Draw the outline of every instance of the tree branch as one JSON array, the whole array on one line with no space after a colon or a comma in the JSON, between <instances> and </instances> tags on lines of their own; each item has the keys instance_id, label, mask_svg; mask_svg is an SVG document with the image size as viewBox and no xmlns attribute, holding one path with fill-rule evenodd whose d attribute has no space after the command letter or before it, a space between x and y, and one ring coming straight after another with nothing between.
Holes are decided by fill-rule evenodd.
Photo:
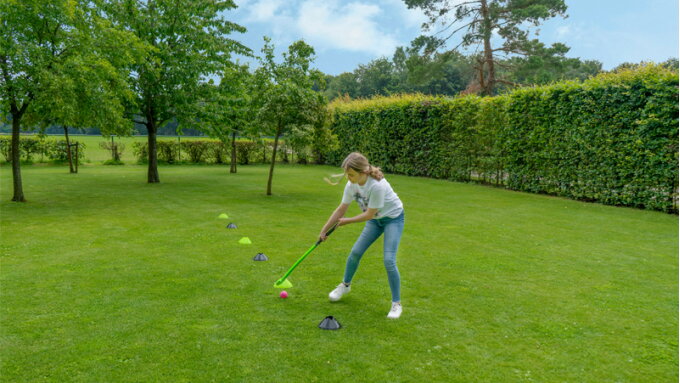
<instances>
[{"instance_id":1,"label":"tree branch","mask_svg":"<svg viewBox=\"0 0 680 383\"><path fill-rule=\"evenodd\" d=\"M444 39L445 41L452 37L455 33L466 27L468 27L468 28L474 24L481 22L481 20L473 20L473 21L457 29L450 34ZM457 46L459 46L463 43L461 42L462 43Z\"/></svg>"},{"instance_id":2,"label":"tree branch","mask_svg":"<svg viewBox=\"0 0 680 383\"><path fill-rule=\"evenodd\" d=\"M504 25L512 22L514 21L508 20L507 21L500 23L494 25L495 28L499 28Z\"/></svg>"},{"instance_id":3,"label":"tree branch","mask_svg":"<svg viewBox=\"0 0 680 383\"><path fill-rule=\"evenodd\" d=\"M28 99L23 102L22 105L21 109L19 110L19 114L22 115L24 114L30 103L33 99L34 97L32 92L29 92L28 97Z\"/></svg>"},{"instance_id":4,"label":"tree branch","mask_svg":"<svg viewBox=\"0 0 680 383\"><path fill-rule=\"evenodd\" d=\"M481 3L481 0L478 0L474 1L470 1L455 5L454 8L458 8L464 5L471 4L477 4Z\"/></svg>"},{"instance_id":5,"label":"tree branch","mask_svg":"<svg viewBox=\"0 0 680 383\"><path fill-rule=\"evenodd\" d=\"M439 34L444 32L455 24L456 24L457 21L467 16L474 11L478 10L476 9L470 9L466 14L461 17L458 17L443 29L437 32L436 34ZM455 33L456 31L452 32Z\"/></svg>"},{"instance_id":6,"label":"tree branch","mask_svg":"<svg viewBox=\"0 0 680 383\"><path fill-rule=\"evenodd\" d=\"M510 81L509 81L502 79L496 79L496 82L502 83L508 85L515 87L517 87L521 85Z\"/></svg>"},{"instance_id":7,"label":"tree branch","mask_svg":"<svg viewBox=\"0 0 680 383\"><path fill-rule=\"evenodd\" d=\"M520 55L528 55L528 53L517 50L506 48L498 48L492 50L492 53L498 51L502 51L506 53L506 54L513 53Z\"/></svg>"},{"instance_id":8,"label":"tree branch","mask_svg":"<svg viewBox=\"0 0 680 383\"><path fill-rule=\"evenodd\" d=\"M510 65L500 61L494 60L495 65L496 65L503 68L513 68L513 65Z\"/></svg>"},{"instance_id":9,"label":"tree branch","mask_svg":"<svg viewBox=\"0 0 680 383\"><path fill-rule=\"evenodd\" d=\"M176 11L175 16L172 20L170 27L170 32L168 35L172 37L173 35L174 37L175 29L175 25L177 21L178 17ZM181 37L181 36L176 37L178 38L172 39L170 38L166 41L170 50L172 50L175 46Z\"/></svg>"},{"instance_id":10,"label":"tree branch","mask_svg":"<svg viewBox=\"0 0 680 383\"><path fill-rule=\"evenodd\" d=\"M161 119L159 119L157 126L160 128L164 126L166 124L172 120L172 117L166 118L168 117Z\"/></svg>"}]
</instances>

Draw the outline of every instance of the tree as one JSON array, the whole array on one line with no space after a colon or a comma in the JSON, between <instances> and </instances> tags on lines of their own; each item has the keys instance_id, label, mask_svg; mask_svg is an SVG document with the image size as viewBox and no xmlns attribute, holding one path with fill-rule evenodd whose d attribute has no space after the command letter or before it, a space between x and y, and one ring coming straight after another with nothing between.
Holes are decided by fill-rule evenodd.
<instances>
[{"instance_id":1,"label":"tree","mask_svg":"<svg viewBox=\"0 0 680 383\"><path fill-rule=\"evenodd\" d=\"M265 36L265 44L262 50L264 57L260 58L260 66L255 73L255 84L253 102L257 112L257 120L265 134L275 136L274 146L267 187L267 195L271 195L273 176L279 139L285 134L289 134L297 127L316 123L325 116L325 100L322 93L313 90L315 84L322 84L324 79L323 72L309 68L314 59L314 49L303 41L297 41L290 45L287 52L283 54L283 61L279 63L275 62L274 47L270 42L269 38Z\"/></svg>"},{"instance_id":2,"label":"tree","mask_svg":"<svg viewBox=\"0 0 680 383\"><path fill-rule=\"evenodd\" d=\"M133 34L113 28L101 14L98 7L87 8L91 22L83 24L82 17L75 22L82 24L78 38L80 43L78 55L71 55L61 62L54 62L54 75L46 78L40 95L43 101L35 104L44 122L43 129L47 125L58 124L63 127L66 140L70 171L74 173L68 130L69 126L79 130L89 127L97 127L102 135L130 135L133 126L131 122L124 118L124 104L133 101L133 94L126 80L129 75L127 68L130 62L141 62L147 49Z\"/></svg>"},{"instance_id":3,"label":"tree","mask_svg":"<svg viewBox=\"0 0 680 383\"><path fill-rule=\"evenodd\" d=\"M369 97L375 95L388 95L396 92L397 88L397 82L394 73L394 66L392 62L386 58L382 57L374 60L365 65L360 65L355 71L358 83L357 97Z\"/></svg>"},{"instance_id":4,"label":"tree","mask_svg":"<svg viewBox=\"0 0 680 383\"><path fill-rule=\"evenodd\" d=\"M0 41L0 114L10 117L12 124L12 160L14 193L12 201L25 202L20 168L19 147L20 132L24 128L56 122L64 125L94 123L110 129L118 121L126 89L119 63L133 60L127 47L136 44L132 35L114 29L98 16L97 3L60 0L46 2L38 0L14 1L0 0L0 35L4 36Z\"/></svg>"},{"instance_id":5,"label":"tree","mask_svg":"<svg viewBox=\"0 0 680 383\"><path fill-rule=\"evenodd\" d=\"M332 99L336 97L347 95L352 98L358 98L358 86L359 86L356 74L353 72L346 72L336 76L327 76L326 79L327 86L325 94L328 99Z\"/></svg>"},{"instance_id":6,"label":"tree","mask_svg":"<svg viewBox=\"0 0 680 383\"><path fill-rule=\"evenodd\" d=\"M456 95L466 87L473 75L470 61L460 53L453 51L440 53L436 51L437 44L435 39L421 36L413 41L410 47L397 47L393 57L394 66L399 83L399 92L418 92L428 94L435 94Z\"/></svg>"},{"instance_id":7,"label":"tree","mask_svg":"<svg viewBox=\"0 0 680 383\"><path fill-rule=\"evenodd\" d=\"M111 18L121 29L131 31L142 40L153 47L143 64L133 66L130 80L135 94L135 102L129 114L133 121L146 126L148 134L148 183L160 182L157 165L157 152L156 137L158 130L176 118L180 127L195 127L200 121L202 102L196 95L200 93L206 78L219 74L234 53L250 55L250 50L238 42L226 37L233 32L246 32L244 27L225 20L222 16L226 11L236 8L234 1L196 0L150 0L143 2L136 0L121 0L107 10Z\"/></svg>"},{"instance_id":8,"label":"tree","mask_svg":"<svg viewBox=\"0 0 680 383\"><path fill-rule=\"evenodd\" d=\"M435 40L421 36L413 41L410 47L397 47L391 61L383 57L360 66L351 73L343 73L337 76L327 76L328 86L325 94L330 99L347 96L351 98L370 97L377 95L386 95L398 93L411 93L416 92L428 94L441 94L454 96L464 89L470 81L473 75L473 71L469 59L457 52L434 52L432 44Z\"/></svg>"},{"instance_id":9,"label":"tree","mask_svg":"<svg viewBox=\"0 0 680 383\"><path fill-rule=\"evenodd\" d=\"M423 25L425 32L429 31L436 25L443 24L444 28L437 32L447 34L444 38L436 38L440 48L456 33L465 29L461 42L454 50L461 46L465 48L474 47L482 52L476 56L476 81L480 92L486 95L492 95L498 83L512 84L508 81L497 77L496 65L498 57L512 55L531 56L538 40L528 40L529 31L523 29L528 22L537 27L543 20L560 15L564 17L567 7L564 0L470 0L451 4L450 0L404 0L409 8L421 8L430 20ZM493 47L494 33L501 41L500 46Z\"/></svg>"},{"instance_id":10,"label":"tree","mask_svg":"<svg viewBox=\"0 0 680 383\"><path fill-rule=\"evenodd\" d=\"M313 128L311 136L311 147L312 155L316 164L326 164L326 154L338 148L338 139L331 129L333 116L331 111L327 108L324 112L325 115L320 118L313 124Z\"/></svg>"},{"instance_id":11,"label":"tree","mask_svg":"<svg viewBox=\"0 0 680 383\"><path fill-rule=\"evenodd\" d=\"M670 58L660 64L663 66L663 67L672 71L678 72L680 68L679 69L680 63L678 59L679 58Z\"/></svg>"},{"instance_id":12,"label":"tree","mask_svg":"<svg viewBox=\"0 0 680 383\"><path fill-rule=\"evenodd\" d=\"M210 86L205 102L206 108L201 129L210 136L219 139L226 147L231 137L231 162L230 173L237 173L236 136L245 132L252 121L252 114L250 88L252 84L252 76L247 65L229 64L224 71L219 86Z\"/></svg>"},{"instance_id":13,"label":"tree","mask_svg":"<svg viewBox=\"0 0 680 383\"><path fill-rule=\"evenodd\" d=\"M507 60L500 62L501 72L504 77L515 83L540 85L558 81L575 79L582 80L596 75L602 71L602 64L597 61L586 61L584 62L577 58L568 58L564 56L570 49L564 45L559 43L554 44L549 48L544 47L542 43L537 43L533 55L526 57L513 57Z\"/></svg>"},{"instance_id":14,"label":"tree","mask_svg":"<svg viewBox=\"0 0 680 383\"><path fill-rule=\"evenodd\" d=\"M625 62L620 64L611 70L611 72L618 72L622 70L632 69L636 69L642 67L650 63L643 61L638 63ZM662 67L672 71L678 72L678 67L679 63L677 58L670 58L665 61L658 64L662 66Z\"/></svg>"}]
</instances>

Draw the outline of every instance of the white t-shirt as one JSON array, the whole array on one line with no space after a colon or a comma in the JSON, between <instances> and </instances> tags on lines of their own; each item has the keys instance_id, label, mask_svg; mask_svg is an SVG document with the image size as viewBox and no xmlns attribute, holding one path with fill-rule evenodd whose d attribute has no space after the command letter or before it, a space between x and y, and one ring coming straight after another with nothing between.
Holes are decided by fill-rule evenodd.
<instances>
[{"instance_id":1,"label":"white t-shirt","mask_svg":"<svg viewBox=\"0 0 680 383\"><path fill-rule=\"evenodd\" d=\"M403 210L403 204L399 198L385 178L379 181L368 175L367 181L364 185L354 184L348 181L345 187L342 202L344 204L350 204L354 199L364 213L369 208L374 208L379 210L374 218L381 218L386 217L395 218L399 216Z\"/></svg>"}]
</instances>

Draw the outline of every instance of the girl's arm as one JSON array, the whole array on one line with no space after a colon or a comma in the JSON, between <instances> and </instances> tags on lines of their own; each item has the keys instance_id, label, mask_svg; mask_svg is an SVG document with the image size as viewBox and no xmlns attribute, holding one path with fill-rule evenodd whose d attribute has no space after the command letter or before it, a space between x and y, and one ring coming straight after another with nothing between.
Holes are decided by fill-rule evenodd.
<instances>
[{"instance_id":1,"label":"girl's arm","mask_svg":"<svg viewBox=\"0 0 680 383\"><path fill-rule=\"evenodd\" d=\"M339 226L345 225L351 223L355 223L367 221L374 218L379 209L369 208L364 212L354 217L348 218L339 218Z\"/></svg>"},{"instance_id":2,"label":"girl's arm","mask_svg":"<svg viewBox=\"0 0 680 383\"><path fill-rule=\"evenodd\" d=\"M320 233L319 238L324 242L326 238L326 233L340 218L344 216L349 206L350 205L341 203L331 215L326 223L323 227Z\"/></svg>"}]
</instances>

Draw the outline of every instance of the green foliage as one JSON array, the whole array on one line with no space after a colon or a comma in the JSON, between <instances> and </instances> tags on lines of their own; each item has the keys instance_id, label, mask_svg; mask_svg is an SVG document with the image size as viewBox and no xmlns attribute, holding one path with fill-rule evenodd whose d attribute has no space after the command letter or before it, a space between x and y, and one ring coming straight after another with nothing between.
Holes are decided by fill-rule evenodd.
<instances>
[{"instance_id":1,"label":"green foliage","mask_svg":"<svg viewBox=\"0 0 680 383\"><path fill-rule=\"evenodd\" d=\"M290 133L293 128L302 124L312 124L324 116L325 101L320 93L313 90L314 82L324 82L322 73L309 67L314 59L314 49L302 41L297 41L290 45L287 52L283 54L283 63L275 62L274 48L269 39L265 38L264 56L261 60L261 67L256 70L254 91L255 95L253 99L257 114L257 120L260 124L261 134L278 136Z\"/></svg>"},{"instance_id":2,"label":"green foliage","mask_svg":"<svg viewBox=\"0 0 680 383\"><path fill-rule=\"evenodd\" d=\"M225 144L246 133L252 133L253 114L255 113L252 109L251 94L250 90L254 87L252 74L248 71L248 65L240 65L228 64L224 69L219 86L208 84L204 86L205 93L201 95L203 101L201 123L199 129L211 137L219 139ZM227 154L216 147L212 151L218 163L224 162L223 156ZM232 165L232 172L236 172L236 167ZM232 156L237 156L229 150Z\"/></svg>"},{"instance_id":3,"label":"green foliage","mask_svg":"<svg viewBox=\"0 0 680 383\"><path fill-rule=\"evenodd\" d=\"M584 80L602 72L602 65L599 61L590 60L582 61L577 58L568 58L564 56L570 49L562 44L557 43L548 48L537 46L532 55L524 57L513 57L503 61L498 70L499 76L507 80L512 84L537 85L543 85L566 80ZM501 84L498 89L500 93L513 87Z\"/></svg>"},{"instance_id":4,"label":"green foliage","mask_svg":"<svg viewBox=\"0 0 680 383\"><path fill-rule=\"evenodd\" d=\"M225 145L221 145L218 143L214 142L208 146L206 156L212 157L214 163L218 164L222 164L226 162L227 156L227 149Z\"/></svg>"},{"instance_id":5,"label":"green foliage","mask_svg":"<svg viewBox=\"0 0 680 383\"><path fill-rule=\"evenodd\" d=\"M158 159L165 163L172 164L182 160L180 150L184 147L184 143L179 144L173 141L160 140L156 142ZM137 158L137 162L141 164L143 163L147 163L148 159L148 142L135 142L133 145L133 152Z\"/></svg>"},{"instance_id":6,"label":"green foliage","mask_svg":"<svg viewBox=\"0 0 680 383\"><path fill-rule=\"evenodd\" d=\"M58 140L54 141L45 141L45 155L51 160L58 163L66 162L68 161L67 144L66 140ZM75 149L77 143L77 159L78 163L82 163L82 159L84 158L86 146L84 143L72 140L70 140L71 148L71 154L74 159L76 158L76 153Z\"/></svg>"},{"instance_id":7,"label":"green foliage","mask_svg":"<svg viewBox=\"0 0 680 383\"><path fill-rule=\"evenodd\" d=\"M444 37L421 36L433 50L444 46L453 35L462 30L460 46L464 48L474 48L481 53L473 55L477 75L476 82L470 89L486 95L494 95L498 84L508 82L497 77L497 59L519 55L530 57L538 57L542 62L549 63L551 56L563 54L569 49L564 45L557 43L548 48L536 39L529 40L529 28L539 26L542 21L558 16L566 17L566 5L564 0L542 0L520 1L490 0L453 2L446 0L403 0L409 8L420 8L429 19L422 27L427 32L434 28L442 28L433 35Z\"/></svg>"},{"instance_id":8,"label":"green foliage","mask_svg":"<svg viewBox=\"0 0 680 383\"><path fill-rule=\"evenodd\" d=\"M117 160L109 159L111 160L106 160L101 163L104 165L124 165L124 162L121 160Z\"/></svg>"},{"instance_id":9,"label":"green foliage","mask_svg":"<svg viewBox=\"0 0 680 383\"><path fill-rule=\"evenodd\" d=\"M111 161L115 163L121 162L121 157L126 145L122 143L105 141L100 143L100 148L110 151L112 156Z\"/></svg>"},{"instance_id":10,"label":"green foliage","mask_svg":"<svg viewBox=\"0 0 680 383\"><path fill-rule=\"evenodd\" d=\"M245 28L229 21L224 18L225 13L237 6L231 1L186 0L180 6L174 1L139 2L126 0L112 3L104 8L112 22L121 27L135 32L143 42L152 47L143 62L134 65L134 74L129 79L135 91L137 112L149 123L153 122L158 128L175 117L182 123L192 127L195 123L194 117L200 110L195 94L199 93L203 77L218 74L229 60L232 53L250 54L250 50L238 42L226 37L235 32L245 32Z\"/></svg>"},{"instance_id":11,"label":"green foliage","mask_svg":"<svg viewBox=\"0 0 680 383\"><path fill-rule=\"evenodd\" d=\"M677 211L678 157L678 75L657 66L646 66L639 69L604 75L582 83L564 83L548 87L530 88L514 92L509 97L507 113L509 124L502 137L509 154L506 170L509 174L508 187L518 190L547 193L617 205L633 206L666 211Z\"/></svg>"},{"instance_id":12,"label":"green foliage","mask_svg":"<svg viewBox=\"0 0 680 383\"><path fill-rule=\"evenodd\" d=\"M2 154L6 162L10 162L11 160L11 137L4 136L0 136L0 154Z\"/></svg>"},{"instance_id":13,"label":"green foliage","mask_svg":"<svg viewBox=\"0 0 680 383\"><path fill-rule=\"evenodd\" d=\"M138 123L144 124L152 140L149 162L148 183L160 182L156 165L156 157L161 149L154 150L157 130L175 119L179 123L178 132L184 127L193 128L200 125L210 111L204 110L215 105L205 102L212 91L206 78L219 75L231 59L232 54L251 55L250 49L228 36L235 32L245 32L245 28L225 19L225 15L237 5L232 1L186 0L180 3L173 0L164 0L144 2L125 0L106 4L104 9L110 21L122 29L133 31L150 49L142 62L133 64L132 73L128 78L134 93L134 102L130 103L128 110Z\"/></svg>"},{"instance_id":14,"label":"green foliage","mask_svg":"<svg viewBox=\"0 0 680 383\"><path fill-rule=\"evenodd\" d=\"M34 137L24 138L24 139L20 141L20 150L24 161L31 161L33 155L40 152L44 149L44 145L45 145L44 141L39 138Z\"/></svg>"},{"instance_id":15,"label":"green foliage","mask_svg":"<svg viewBox=\"0 0 680 383\"><path fill-rule=\"evenodd\" d=\"M287 145L289 145L292 152L298 155L298 163L304 164L308 163L308 156L307 149L311 143L315 132L314 125L305 124L292 127L291 133L286 141Z\"/></svg>"},{"instance_id":16,"label":"green foliage","mask_svg":"<svg viewBox=\"0 0 680 383\"><path fill-rule=\"evenodd\" d=\"M134 142L132 146L133 148L133 153L137 159L138 164L148 163L148 143L144 142Z\"/></svg>"},{"instance_id":17,"label":"green foliage","mask_svg":"<svg viewBox=\"0 0 680 383\"><path fill-rule=\"evenodd\" d=\"M333 134L331 129L332 123L332 114L327 109L326 116L314 123L311 138L310 152L314 162L317 164L326 164L326 153L336 149L338 146L337 136Z\"/></svg>"},{"instance_id":18,"label":"green foliage","mask_svg":"<svg viewBox=\"0 0 680 383\"><path fill-rule=\"evenodd\" d=\"M280 138L284 136L294 140L298 143L309 142L311 128L327 117L325 96L314 87L325 87L324 78L321 72L310 67L314 60L315 51L312 47L301 40L292 43L283 54L283 61L279 64L275 59L274 46L270 43L270 39L265 36L265 45L262 50L264 57L260 59L261 65L255 72L253 80L253 108L256 112L257 127L259 135L274 136L274 153L271 164L266 195L271 195L274 166L276 162L277 145Z\"/></svg>"},{"instance_id":19,"label":"green foliage","mask_svg":"<svg viewBox=\"0 0 680 383\"><path fill-rule=\"evenodd\" d=\"M188 162L193 163L212 163L219 164L230 163L230 159L226 155L231 149L231 143L226 144L220 141L210 140L191 140L181 141L180 145L176 141L161 140L157 141L158 149L158 157L161 162L168 164L172 164ZM245 165L252 163L264 163L271 157L273 150L273 143L267 140L259 141L237 139L235 142L238 164ZM145 163L148 159L148 142L136 142L132 144L133 148L133 152L140 164Z\"/></svg>"},{"instance_id":20,"label":"green foliage","mask_svg":"<svg viewBox=\"0 0 680 383\"><path fill-rule=\"evenodd\" d=\"M242 140L244 141L236 141L237 153L237 160L239 164L243 165L247 165L253 162L257 162L258 152L259 154L258 148L262 147L265 154L264 157L266 157L266 152L273 153L273 145L267 143L259 144L257 142L248 140L248 141ZM263 158L261 162L266 163L266 158Z\"/></svg>"},{"instance_id":21,"label":"green foliage","mask_svg":"<svg viewBox=\"0 0 680 383\"><path fill-rule=\"evenodd\" d=\"M482 98L471 96L449 99L412 95L347 102L337 100L329 106L333 116L333 131L339 138L339 147L326 153L329 163L338 164L350 151L361 151L373 162L388 172L465 181L475 181L501 185L514 190L557 195L575 199L673 212L678 210L678 73L650 64L636 69L601 75L585 82L567 82L546 86L520 89L503 96Z\"/></svg>"},{"instance_id":22,"label":"green foliage","mask_svg":"<svg viewBox=\"0 0 680 383\"><path fill-rule=\"evenodd\" d=\"M132 94L126 81L130 69L127 65L141 58L143 50L136 36L128 30L116 29L111 23L104 19L98 6L106 2L62 0L45 1L37 0L14 1L2 0L0 4L0 73L0 115L4 117L11 115L15 140L19 140L19 130L37 126L44 127L50 124L78 127L96 125L106 132L127 132L132 125L123 119L124 104L132 99ZM25 201L20 174L20 161L15 157L13 161L14 189L13 201Z\"/></svg>"},{"instance_id":23,"label":"green foliage","mask_svg":"<svg viewBox=\"0 0 680 383\"><path fill-rule=\"evenodd\" d=\"M29 0L20 2L4 1L0 3L3 22L0 28L3 38L0 48L0 65L5 75L0 82L1 101L0 110L8 114L13 104L20 109L25 104L25 116L12 112L17 117L23 117L27 126L50 123L56 123L76 127L95 125L107 132L125 131L132 126L123 119L123 104L131 100L132 94L125 80L127 73L123 68L139 59L143 52L143 48L131 32L116 29L100 15L100 9L90 3L65 0L47 2Z\"/></svg>"},{"instance_id":24,"label":"green foliage","mask_svg":"<svg viewBox=\"0 0 680 383\"><path fill-rule=\"evenodd\" d=\"M188 154L190 162L194 163L198 163L203 162L210 149L214 142L202 141L186 141L181 143L181 147L184 152Z\"/></svg>"},{"instance_id":25,"label":"green foliage","mask_svg":"<svg viewBox=\"0 0 680 383\"><path fill-rule=\"evenodd\" d=\"M167 163L173 163L177 161L179 148L184 148L184 142L180 145L172 141L157 141L157 151L158 159Z\"/></svg>"},{"instance_id":26,"label":"green foliage","mask_svg":"<svg viewBox=\"0 0 680 383\"><path fill-rule=\"evenodd\" d=\"M654 63L650 62L641 61L643 62L635 63L625 62L620 64L610 71L615 73L621 71L631 69L637 69ZM670 58L664 61L657 64L664 68L676 72L680 71L678 58Z\"/></svg>"},{"instance_id":27,"label":"green foliage","mask_svg":"<svg viewBox=\"0 0 680 383\"><path fill-rule=\"evenodd\" d=\"M324 94L331 100L337 97L348 96L352 98L365 98L380 95L390 95L400 93L416 93L447 95L455 95L464 90L473 77L474 73L471 61L459 54L450 52L439 54L430 55L420 51L424 48L416 43L407 48L401 47L396 48L392 61L382 58L374 60L365 65L361 65L351 73L343 73L337 76L327 76L328 86Z\"/></svg>"},{"instance_id":28,"label":"green foliage","mask_svg":"<svg viewBox=\"0 0 680 383\"><path fill-rule=\"evenodd\" d=\"M397 47L390 63L383 58L375 60L360 66L352 72L326 77L328 85L324 93L331 101L337 97L366 98L381 95L392 95L402 93L421 93L431 95L440 95L455 96L464 91L471 94L468 84L474 87L475 67L478 63L471 57L467 57L457 52L427 53L430 48L421 37L412 42L410 47ZM531 55L525 57L497 58L496 75L507 81L497 85L498 94L513 89L516 84L533 85L538 84L543 85L558 81L577 79L584 80L602 72L602 64L597 61L564 57L569 49L560 43L547 48L535 42Z\"/></svg>"},{"instance_id":29,"label":"green foliage","mask_svg":"<svg viewBox=\"0 0 680 383\"><path fill-rule=\"evenodd\" d=\"M51 161L60 163L68 160L68 155L66 151L66 140L45 140L42 136L34 137L20 137L20 157L22 162L32 163L35 156L40 155L42 160L46 158ZM11 163L12 159L11 146L11 136L0 136L0 152L6 162ZM75 144L78 144L78 160L81 162L85 155L86 144L71 139L72 155L75 159Z\"/></svg>"}]
</instances>

